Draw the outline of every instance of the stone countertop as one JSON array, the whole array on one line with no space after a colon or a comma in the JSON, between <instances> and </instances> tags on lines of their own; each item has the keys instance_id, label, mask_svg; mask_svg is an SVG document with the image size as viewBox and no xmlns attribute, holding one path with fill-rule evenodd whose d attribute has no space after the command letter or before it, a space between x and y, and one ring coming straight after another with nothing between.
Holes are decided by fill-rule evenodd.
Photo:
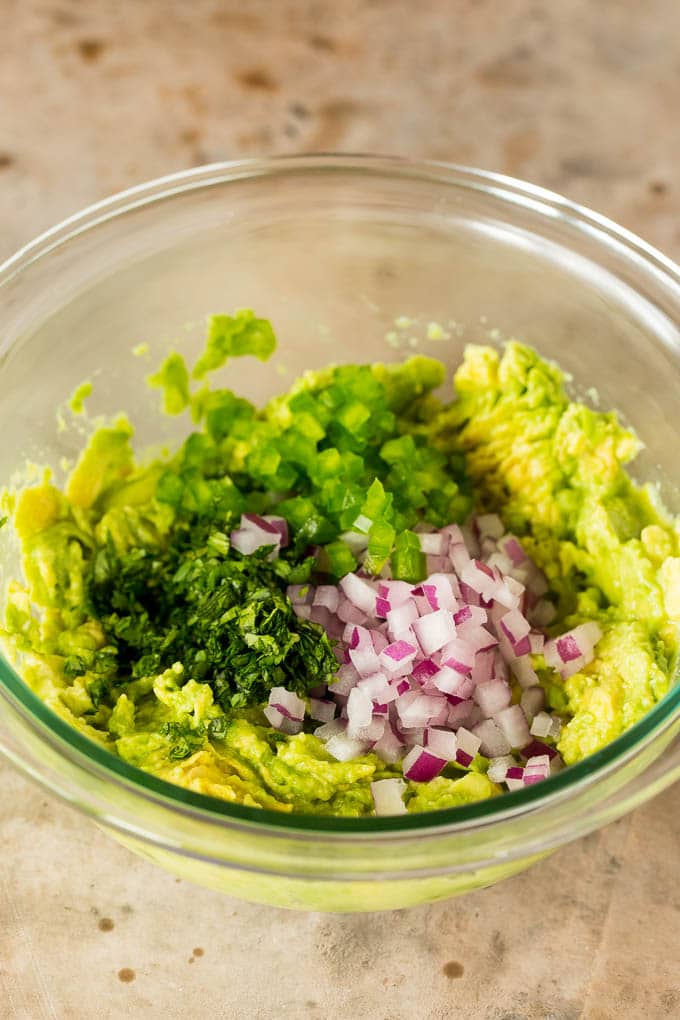
<instances>
[{"instance_id":1,"label":"stone countertop","mask_svg":"<svg viewBox=\"0 0 680 1020\"><path fill-rule=\"evenodd\" d=\"M676 123L680 102L680 7L675 0L545 3L534 0L345 0L334 4L309 0L193 0L118 0L0 0L0 257L82 205L145 179L205 162L261 154L327 150L399 153L472 164L528 178L605 212L675 257L680 256L680 136ZM393 913L345 916L292 913L241 903L180 882L114 844L86 821L2 765L0 769L0 1016L3 1020L230 1017L240 1020L355 1020L449 1020L637 1020L680 1016L680 787L502 885L442 904Z\"/></svg>"}]
</instances>

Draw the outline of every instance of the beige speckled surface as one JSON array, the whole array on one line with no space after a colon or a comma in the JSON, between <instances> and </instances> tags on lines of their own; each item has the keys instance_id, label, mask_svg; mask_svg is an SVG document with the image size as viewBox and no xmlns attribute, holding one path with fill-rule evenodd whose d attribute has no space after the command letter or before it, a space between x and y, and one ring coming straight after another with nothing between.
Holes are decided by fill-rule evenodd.
<instances>
[{"instance_id":1,"label":"beige speckled surface","mask_svg":"<svg viewBox=\"0 0 680 1020\"><path fill-rule=\"evenodd\" d=\"M680 136L676 122L680 102L680 7L676 0L541 3L529 0L392 0L206 2L171 0L0 0L0 257L81 205L146 178L201 162L254 154L327 149L394 152L466 162L515 174L564 192L609 214L677 257L680 253ZM10 1020L204 1017L417 1020L603 1020L680 1017L680 787L502 886L432 907L381 915L349 916L300 915L244 904L180 883L113 844L88 822L49 799L2 764L0 778L0 1018Z\"/></svg>"}]
</instances>

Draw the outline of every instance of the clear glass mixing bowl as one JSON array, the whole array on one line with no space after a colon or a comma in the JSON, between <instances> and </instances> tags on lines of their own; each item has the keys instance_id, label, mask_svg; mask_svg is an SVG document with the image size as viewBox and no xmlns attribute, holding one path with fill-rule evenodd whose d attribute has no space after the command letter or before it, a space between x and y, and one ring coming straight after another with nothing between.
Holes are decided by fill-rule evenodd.
<instances>
[{"instance_id":1,"label":"clear glass mixing bowl","mask_svg":"<svg viewBox=\"0 0 680 1020\"><path fill-rule=\"evenodd\" d=\"M680 271L668 259L614 224L549 192L497 175L445 165L342 156L296 158L209 166L135 188L89 209L43 235L0 268L0 479L5 481L28 460L55 465L76 453L83 439L75 430L57 431L54 408L86 377L96 384L91 410L106 414L126 409L136 426L139 447L178 439L185 425L160 416L143 378L147 366L130 352L139 342L150 342L153 365L171 345L194 357L203 342L205 315L248 305L273 320L281 346L266 366L242 363L223 369L225 383L259 400L281 390L298 372L334 361L394 360L411 354L413 344L455 366L465 343L514 334L572 373L575 392L584 395L596 384L601 406L619 408L647 445L635 468L640 478L661 480L665 501L680 512L677 408L680 391ZM179 875L241 897L288 907L347 911L402 907L447 897L509 876L559 846L607 823L654 795L680 776L680 686L625 735L589 759L534 787L464 808L398 818L353 820L283 815L235 806L168 785L114 758L53 715L0 658L0 748L20 769L91 817L126 845ZM7 528L0 531L1 585L18 571L17 553ZM423 341L429 320L447 324L448 341ZM399 315L415 319L409 330L394 330Z\"/></svg>"}]
</instances>

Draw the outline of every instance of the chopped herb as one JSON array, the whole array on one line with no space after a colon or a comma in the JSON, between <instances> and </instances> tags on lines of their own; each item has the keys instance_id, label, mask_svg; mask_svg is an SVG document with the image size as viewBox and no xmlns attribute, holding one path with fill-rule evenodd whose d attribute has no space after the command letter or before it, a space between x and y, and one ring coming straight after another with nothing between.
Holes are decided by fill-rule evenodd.
<instances>
[{"instance_id":1,"label":"chopped herb","mask_svg":"<svg viewBox=\"0 0 680 1020\"><path fill-rule=\"evenodd\" d=\"M100 620L114 650L118 676L137 678L154 675L180 661L186 677L209 684L223 710L264 702L272 686L283 685L303 695L311 688L330 679L338 667L328 638L320 626L297 618L285 593L286 584L308 580L312 560L301 562L282 559L270 564L262 554L243 556L228 547L225 530L196 519L179 524L166 549L138 547L119 555L111 540L95 554L87 581L87 597L93 615ZM73 656L68 661L69 675L78 675L87 664Z\"/></svg>"}]
</instances>

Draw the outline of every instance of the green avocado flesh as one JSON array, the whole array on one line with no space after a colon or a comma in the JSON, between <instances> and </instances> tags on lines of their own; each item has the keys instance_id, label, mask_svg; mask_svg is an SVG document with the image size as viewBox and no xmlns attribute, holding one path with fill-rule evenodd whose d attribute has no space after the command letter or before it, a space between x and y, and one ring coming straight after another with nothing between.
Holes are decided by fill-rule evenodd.
<instances>
[{"instance_id":1,"label":"green avocado flesh","mask_svg":"<svg viewBox=\"0 0 680 1020\"><path fill-rule=\"evenodd\" d=\"M641 446L612 413L598 413L567 398L560 370L514 340L502 351L471 345L454 377L454 398L447 404L433 395L446 379L442 363L419 355L399 364L343 365L306 373L289 391L259 408L227 389L210 388L205 377L233 357L269 358L276 344L271 325L249 312L213 317L205 350L192 369L174 352L148 381L161 390L166 414L190 413L195 428L173 456L152 462L139 463L132 448L133 428L124 416L95 430L63 487L58 489L47 470L39 483L3 495L3 509L22 546L23 578L9 583L1 639L24 681L59 715L127 763L184 788L232 802L280 811L357 817L374 814L371 782L402 775L400 765L387 765L372 753L344 762L333 759L308 720L302 733L289 737L271 727L263 713L271 687L282 685L304 697L338 669L331 642L318 625L296 618L286 594L287 585L307 583L319 569L332 582L357 567L350 546L340 538L362 517L370 522L366 568L377 575L389 560L395 577L415 582L424 576L424 561L413 528L423 520L437 527L466 520L473 511L498 513L547 577L558 614L548 630L555 635L583 621L596 620L603 633L592 663L566 680L537 662L549 706L564 722L557 746L566 764L577 762L622 734L668 692L675 665L680 613L680 560L676 527L651 487L637 487L624 468ZM452 764L429 783L406 783L403 803L413 812L453 807L501 794L501 788L486 777L487 760L478 755L468 768ZM284 516L292 539L274 563L261 554L244 557L230 548L229 535L245 512ZM82 414L90 384L77 390L74 413Z\"/></svg>"}]
</instances>

